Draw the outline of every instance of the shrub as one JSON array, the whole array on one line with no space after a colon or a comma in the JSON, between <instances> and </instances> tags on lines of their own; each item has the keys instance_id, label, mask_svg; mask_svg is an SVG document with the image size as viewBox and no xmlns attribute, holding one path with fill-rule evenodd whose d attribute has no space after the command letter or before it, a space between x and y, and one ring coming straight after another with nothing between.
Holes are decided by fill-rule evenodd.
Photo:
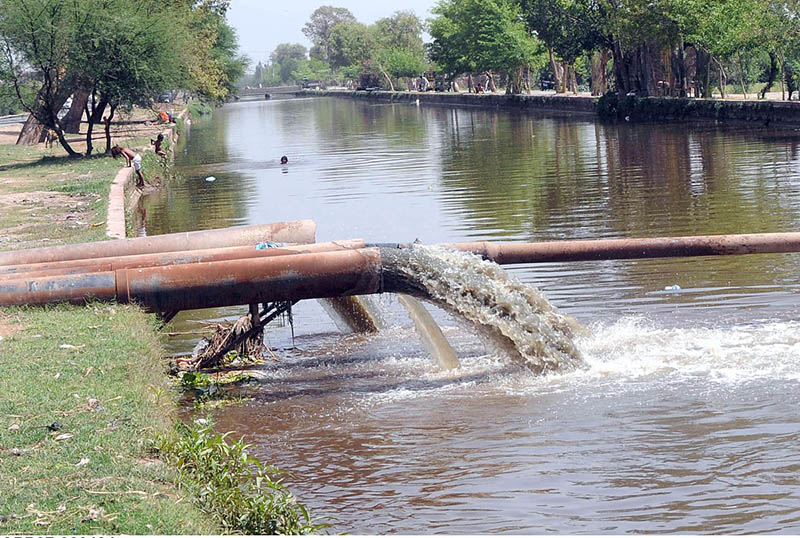
<instances>
[{"instance_id":1,"label":"shrub","mask_svg":"<svg viewBox=\"0 0 800 538\"><path fill-rule=\"evenodd\" d=\"M230 433L220 434L215 431L210 421L198 420L192 425L178 424L173 435L161 437L156 443L156 449L168 460L176 464L181 476L181 483L192 489L200 509L216 518L227 531L248 534L317 534L328 524L312 524L309 512L281 483L283 472L273 466L265 466L247 453L248 446L241 440L230 443L226 440Z\"/></svg>"}]
</instances>

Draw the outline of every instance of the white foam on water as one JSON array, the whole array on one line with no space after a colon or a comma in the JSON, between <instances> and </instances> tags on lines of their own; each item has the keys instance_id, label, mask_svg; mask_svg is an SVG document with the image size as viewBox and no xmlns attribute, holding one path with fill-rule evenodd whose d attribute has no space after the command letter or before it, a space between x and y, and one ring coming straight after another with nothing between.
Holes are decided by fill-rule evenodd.
<instances>
[{"instance_id":1,"label":"white foam on water","mask_svg":"<svg viewBox=\"0 0 800 538\"><path fill-rule=\"evenodd\" d=\"M800 322L778 322L766 321L726 327L697 328L693 327L663 328L643 318L625 318L611 324L597 324L590 328L591 336L579 339L577 343L589 368L569 375L578 378L632 381L656 377L670 378L677 382L689 378L701 377L709 382L725 384L736 384L760 380L800 380Z\"/></svg>"}]
</instances>

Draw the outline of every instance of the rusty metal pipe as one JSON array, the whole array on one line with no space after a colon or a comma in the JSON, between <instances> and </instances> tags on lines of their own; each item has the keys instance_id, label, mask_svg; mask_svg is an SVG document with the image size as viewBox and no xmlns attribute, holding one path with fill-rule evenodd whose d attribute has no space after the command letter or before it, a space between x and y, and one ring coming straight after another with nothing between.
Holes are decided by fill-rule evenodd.
<instances>
[{"instance_id":1,"label":"rusty metal pipe","mask_svg":"<svg viewBox=\"0 0 800 538\"><path fill-rule=\"evenodd\" d=\"M39 305L61 302L80 304L93 300L139 303L148 310L158 312L326 297L372 294L382 292L381 257L379 249L372 248L248 259L108 271L84 274L0 281L0 306L23 305Z\"/></svg>"},{"instance_id":2,"label":"rusty metal pipe","mask_svg":"<svg viewBox=\"0 0 800 538\"><path fill-rule=\"evenodd\" d=\"M0 281L16 279L110 271L129 268L138 268L243 259L267 257L296 254L363 248L366 244L360 238L340 241L256 250L253 245L247 246L174 252L167 252L117 257L95 258L10 266L0 266Z\"/></svg>"},{"instance_id":3,"label":"rusty metal pipe","mask_svg":"<svg viewBox=\"0 0 800 538\"><path fill-rule=\"evenodd\" d=\"M555 241L531 243L513 242L478 242L450 243L445 245L459 250L472 252L500 264L559 262L672 257L682 257L800 252L800 233L774 233L700 236L620 239Z\"/></svg>"},{"instance_id":4,"label":"rusty metal pipe","mask_svg":"<svg viewBox=\"0 0 800 538\"><path fill-rule=\"evenodd\" d=\"M17 251L0 252L0 266L28 264L58 261L144 254L162 252L171 252L248 245L269 241L300 244L315 242L316 224L311 220L296 221L210 230L177 233L145 237L48 247Z\"/></svg>"}]
</instances>

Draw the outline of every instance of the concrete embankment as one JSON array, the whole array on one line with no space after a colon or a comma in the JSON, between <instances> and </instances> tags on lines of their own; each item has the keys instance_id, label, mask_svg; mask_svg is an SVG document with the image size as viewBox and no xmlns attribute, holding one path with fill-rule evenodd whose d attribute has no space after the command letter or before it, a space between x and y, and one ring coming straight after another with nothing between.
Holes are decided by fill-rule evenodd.
<instances>
[{"instance_id":1,"label":"concrete embankment","mask_svg":"<svg viewBox=\"0 0 800 538\"><path fill-rule=\"evenodd\" d=\"M563 95L511 95L486 93L482 94L438 92L407 92L328 90L306 90L297 95L338 97L380 102L415 103L465 107L500 108L531 111L536 110L561 113L594 115L601 119L631 121L739 121L778 126L800 126L800 101L699 99L687 98L619 96L615 94L608 94L602 97Z\"/></svg>"},{"instance_id":2,"label":"concrete embankment","mask_svg":"<svg viewBox=\"0 0 800 538\"><path fill-rule=\"evenodd\" d=\"M533 95L512 95L485 93L479 94L469 93L423 92L358 91L342 90L307 90L297 95L310 96L323 96L353 98L381 102L415 103L418 99L420 103L450 106L457 106L491 108L511 108L525 110L544 110L586 114L594 114L596 98L585 96Z\"/></svg>"}]
</instances>

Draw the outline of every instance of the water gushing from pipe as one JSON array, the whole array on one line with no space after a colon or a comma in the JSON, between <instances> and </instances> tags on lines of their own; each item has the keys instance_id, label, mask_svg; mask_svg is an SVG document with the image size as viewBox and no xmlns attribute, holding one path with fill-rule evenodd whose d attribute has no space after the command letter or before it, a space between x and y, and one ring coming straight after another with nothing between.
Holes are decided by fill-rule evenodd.
<instances>
[{"instance_id":1,"label":"water gushing from pipe","mask_svg":"<svg viewBox=\"0 0 800 538\"><path fill-rule=\"evenodd\" d=\"M501 350L536 373L563 372L583 366L584 362L572 338L581 328L576 320L557 311L539 291L511 277L497 264L485 261L473 254L459 252L439 247L414 245L406 249L381 249L385 290L411 294L431 301L448 311L472 323Z\"/></svg>"}]
</instances>

